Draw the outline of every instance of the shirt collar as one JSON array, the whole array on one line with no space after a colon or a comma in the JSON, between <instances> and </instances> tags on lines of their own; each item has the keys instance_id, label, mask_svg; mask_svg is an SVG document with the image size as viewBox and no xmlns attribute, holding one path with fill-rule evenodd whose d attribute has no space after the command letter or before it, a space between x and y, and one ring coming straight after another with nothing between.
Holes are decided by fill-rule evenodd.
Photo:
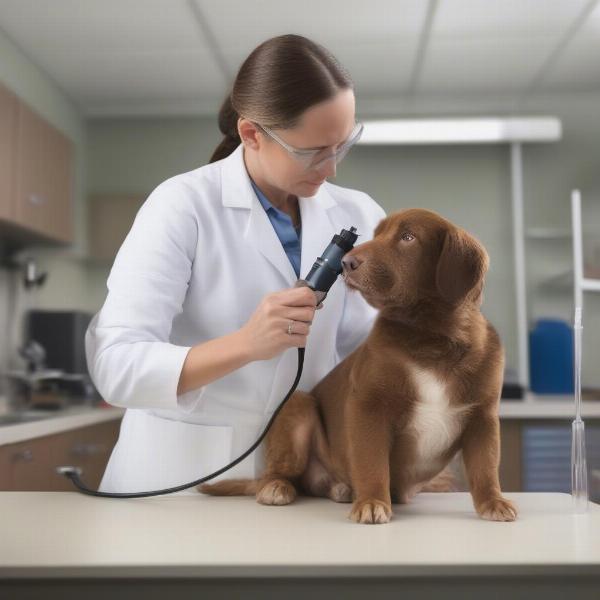
<instances>
[{"instance_id":1,"label":"shirt collar","mask_svg":"<svg viewBox=\"0 0 600 600\"><path fill-rule=\"evenodd\" d=\"M270 202L251 177L250 179L251 183L255 191L260 202L266 211L272 209L280 214L282 212L274 206Z\"/></svg>"}]
</instances>

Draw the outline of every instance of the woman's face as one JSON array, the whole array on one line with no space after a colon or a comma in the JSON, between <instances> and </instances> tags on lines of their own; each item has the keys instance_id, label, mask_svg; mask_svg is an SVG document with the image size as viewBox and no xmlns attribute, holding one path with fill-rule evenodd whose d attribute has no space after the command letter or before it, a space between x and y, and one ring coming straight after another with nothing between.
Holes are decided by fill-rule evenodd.
<instances>
[{"instance_id":1,"label":"woman's face","mask_svg":"<svg viewBox=\"0 0 600 600\"><path fill-rule=\"evenodd\" d=\"M355 97L352 89L341 90L332 98L315 105L306 110L294 128L273 130L283 141L297 149L326 149L331 152L347 140L355 125ZM256 138L255 157L264 180L270 185L288 193L301 197L310 197L315 195L322 184L328 177L335 177L336 171L335 157L316 168L307 168L276 141L259 129Z\"/></svg>"}]
</instances>

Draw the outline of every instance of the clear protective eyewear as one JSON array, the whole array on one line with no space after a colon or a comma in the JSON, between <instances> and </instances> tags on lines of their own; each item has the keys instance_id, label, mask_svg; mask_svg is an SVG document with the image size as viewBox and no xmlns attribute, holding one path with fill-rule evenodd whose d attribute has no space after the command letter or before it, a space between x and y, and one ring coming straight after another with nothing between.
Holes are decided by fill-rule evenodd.
<instances>
[{"instance_id":1,"label":"clear protective eyewear","mask_svg":"<svg viewBox=\"0 0 600 600\"><path fill-rule=\"evenodd\" d=\"M269 128L254 122L254 124L291 154L297 160L304 165L305 169L310 170L319 168L329 160L335 159L336 165L343 159L351 148L360 138L362 134L364 126L361 122L357 122L352 132L345 142L332 152L329 147L320 149L299 149L290 145L283 140Z\"/></svg>"}]
</instances>

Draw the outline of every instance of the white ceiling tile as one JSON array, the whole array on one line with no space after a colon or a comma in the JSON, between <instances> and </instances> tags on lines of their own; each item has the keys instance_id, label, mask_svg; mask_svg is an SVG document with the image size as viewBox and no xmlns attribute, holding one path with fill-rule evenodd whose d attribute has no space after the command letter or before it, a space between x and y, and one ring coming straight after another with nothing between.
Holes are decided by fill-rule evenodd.
<instances>
[{"instance_id":1,"label":"white ceiling tile","mask_svg":"<svg viewBox=\"0 0 600 600\"><path fill-rule=\"evenodd\" d=\"M408 86L417 48L417 40L413 39L410 43L401 44L397 42L383 43L358 43L350 44L342 43L331 44L330 49L348 70L355 84L355 91L357 95L375 95L406 91Z\"/></svg>"},{"instance_id":2,"label":"white ceiling tile","mask_svg":"<svg viewBox=\"0 0 600 600\"><path fill-rule=\"evenodd\" d=\"M85 52L77 55L62 51L48 52L44 58L44 62L52 65L52 71L82 105L89 102L127 100L137 99L141 101L204 96L211 97L224 94L225 86L221 75L207 58L206 54L197 50L172 50L167 53L147 52Z\"/></svg>"},{"instance_id":3,"label":"white ceiling tile","mask_svg":"<svg viewBox=\"0 0 600 600\"><path fill-rule=\"evenodd\" d=\"M540 83L538 87L545 90L600 90L600 3L586 21L582 27L561 54Z\"/></svg>"},{"instance_id":4,"label":"white ceiling tile","mask_svg":"<svg viewBox=\"0 0 600 600\"><path fill-rule=\"evenodd\" d=\"M288 33L304 35L328 48L348 69L355 82L357 99L394 106L401 102L412 72L428 4L427 0L306 0L302 2L286 0L46 0L0 0L0 27L28 56L50 75L88 113L134 114L138 105L140 114L161 111L170 114L217 108L229 84L189 3L194 1L200 9L229 68L230 76L234 76L243 60L259 43L273 36ZM415 95L425 103L426 98L517 96L530 82L590 0L439 0ZM543 90L600 89L600 4L538 86Z\"/></svg>"},{"instance_id":5,"label":"white ceiling tile","mask_svg":"<svg viewBox=\"0 0 600 600\"><path fill-rule=\"evenodd\" d=\"M40 11L40 2L33 0L0 0L0 25L22 50L57 82L79 106L84 108L101 103L140 102L208 98L223 95L226 85L225 76L220 70L186 0L129 0L125 2L88 0L52 0L52 10Z\"/></svg>"},{"instance_id":6,"label":"white ceiling tile","mask_svg":"<svg viewBox=\"0 0 600 600\"><path fill-rule=\"evenodd\" d=\"M552 45L549 40L514 40L501 42L497 40L440 40L434 38L429 47L418 89L422 92L449 92L453 93L491 91L516 91L525 87L536 73L552 49Z\"/></svg>"},{"instance_id":7,"label":"white ceiling tile","mask_svg":"<svg viewBox=\"0 0 600 600\"><path fill-rule=\"evenodd\" d=\"M347 68L355 83L357 95L399 92L405 89L410 75L428 3L422 0L402 0L395 2L376 0L366 3L362 0L307 0L301 3L263 0L241 3L236 0L195 0L213 33L228 64L232 80L247 56L261 43L274 36L292 33L303 35L324 46Z\"/></svg>"},{"instance_id":8,"label":"white ceiling tile","mask_svg":"<svg viewBox=\"0 0 600 600\"><path fill-rule=\"evenodd\" d=\"M484 38L492 38L519 37L524 38L549 36L555 38L564 33L590 0L439 0L434 23L434 35L439 36L470 36Z\"/></svg>"},{"instance_id":9,"label":"white ceiling tile","mask_svg":"<svg viewBox=\"0 0 600 600\"><path fill-rule=\"evenodd\" d=\"M26 50L44 48L83 50L87 48L132 50L198 46L203 46L204 42L186 0L51 0L45 3L38 0L0 0L0 26Z\"/></svg>"},{"instance_id":10,"label":"white ceiling tile","mask_svg":"<svg viewBox=\"0 0 600 600\"><path fill-rule=\"evenodd\" d=\"M361 42L380 42L390 40L401 40L405 36L419 36L427 6L426 0L372 0L368 2L361 0L306 0L302 1L258 0L243 2L236 0L194 0L201 9L222 47L241 45L246 54L266 39L280 34L293 33L332 41Z\"/></svg>"},{"instance_id":11,"label":"white ceiling tile","mask_svg":"<svg viewBox=\"0 0 600 600\"><path fill-rule=\"evenodd\" d=\"M545 90L564 90L569 91L600 90L600 42L593 43L581 41L575 41L569 47L565 54L561 56L555 65L538 85L538 88Z\"/></svg>"},{"instance_id":12,"label":"white ceiling tile","mask_svg":"<svg viewBox=\"0 0 600 600\"><path fill-rule=\"evenodd\" d=\"M265 0L255 0L243 3L236 0L195 0L213 31L234 76L245 59L259 44L274 36L292 33L305 36L329 49L350 71L355 79L382 89L389 89L390 83L387 79L389 73L398 73L391 85L396 87L405 69L405 63L411 60L423 25L427 4L425 0L375 0L368 2L361 0L307 0L300 2ZM401 62L395 66L388 64L396 60Z\"/></svg>"}]
</instances>

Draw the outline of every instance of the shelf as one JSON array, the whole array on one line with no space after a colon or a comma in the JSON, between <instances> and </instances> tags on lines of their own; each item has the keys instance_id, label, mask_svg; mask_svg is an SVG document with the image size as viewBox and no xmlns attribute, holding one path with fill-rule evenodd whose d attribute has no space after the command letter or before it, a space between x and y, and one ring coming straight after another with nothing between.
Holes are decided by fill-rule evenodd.
<instances>
[{"instance_id":1,"label":"shelf","mask_svg":"<svg viewBox=\"0 0 600 600\"><path fill-rule=\"evenodd\" d=\"M566 419L572 421L575 417L575 406L574 395L557 394L553 395L540 395L527 391L523 399L501 399L499 413L501 419ZM600 398L596 400L582 400L582 418L600 419Z\"/></svg>"},{"instance_id":2,"label":"shelf","mask_svg":"<svg viewBox=\"0 0 600 600\"><path fill-rule=\"evenodd\" d=\"M571 270L569 270L546 278L546 279L540 281L539 285L544 288L567 289L572 292L573 286L573 274Z\"/></svg>"},{"instance_id":3,"label":"shelf","mask_svg":"<svg viewBox=\"0 0 600 600\"><path fill-rule=\"evenodd\" d=\"M533 227L526 230L525 234L528 239L563 239L567 240L572 238L572 234L571 229L559 227Z\"/></svg>"},{"instance_id":4,"label":"shelf","mask_svg":"<svg viewBox=\"0 0 600 600\"><path fill-rule=\"evenodd\" d=\"M572 240L572 230L567 227L546 227L540 226L538 227L531 227L526 229L525 236L529 239L533 240L537 239ZM600 238L598 231L592 230L588 230L583 232L584 237Z\"/></svg>"},{"instance_id":5,"label":"shelf","mask_svg":"<svg viewBox=\"0 0 600 600\"><path fill-rule=\"evenodd\" d=\"M538 283L540 286L552 288L563 289L568 288L571 292L574 285L573 278L573 274L571 270L569 270L547 278ZM582 279L582 289L586 291L593 291L600 292L600 278L588 278L590 277Z\"/></svg>"},{"instance_id":6,"label":"shelf","mask_svg":"<svg viewBox=\"0 0 600 600\"><path fill-rule=\"evenodd\" d=\"M528 227L525 231L525 237L531 240L573 240L573 233L570 227L542 227ZM600 239L600 235L596 229L587 229L581 233L585 239L593 238L592 239L596 238Z\"/></svg>"},{"instance_id":7,"label":"shelf","mask_svg":"<svg viewBox=\"0 0 600 600\"><path fill-rule=\"evenodd\" d=\"M583 278L582 283L582 289L588 291L600 291L600 279Z\"/></svg>"}]
</instances>

